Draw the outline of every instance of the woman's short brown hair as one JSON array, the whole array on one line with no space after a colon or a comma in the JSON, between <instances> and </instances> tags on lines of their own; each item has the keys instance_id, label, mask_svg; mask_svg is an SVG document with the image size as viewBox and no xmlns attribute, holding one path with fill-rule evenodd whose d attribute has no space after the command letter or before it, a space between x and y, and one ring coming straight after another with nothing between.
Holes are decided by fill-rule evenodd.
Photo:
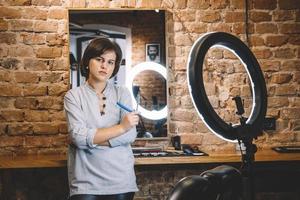
<instances>
[{"instance_id":1,"label":"woman's short brown hair","mask_svg":"<svg viewBox=\"0 0 300 200\"><path fill-rule=\"evenodd\" d=\"M81 61L81 65L80 67L82 76L84 76L87 80L89 76L89 67L88 67L90 59L92 59L101 55L106 51L114 51L116 54L115 68L110 78L111 78L116 75L119 70L122 57L122 52L118 44L112 41L111 41L107 38L96 38L91 41L85 50Z\"/></svg>"}]
</instances>

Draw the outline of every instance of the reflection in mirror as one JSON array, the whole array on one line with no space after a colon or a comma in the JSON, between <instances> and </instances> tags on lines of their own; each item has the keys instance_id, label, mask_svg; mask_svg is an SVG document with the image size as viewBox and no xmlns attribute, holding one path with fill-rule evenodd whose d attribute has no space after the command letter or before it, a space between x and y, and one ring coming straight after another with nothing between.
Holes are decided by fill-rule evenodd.
<instances>
[{"instance_id":1,"label":"reflection in mirror","mask_svg":"<svg viewBox=\"0 0 300 200\"><path fill-rule=\"evenodd\" d=\"M147 110L151 112L162 111L166 106L166 79L160 74L152 70L147 70L140 73L134 78L132 88L134 97L139 106L143 109ZM138 127L139 137L161 137L166 134L167 130L166 123L166 116L162 116L162 118L157 120L150 120L145 117L142 117L141 122Z\"/></svg>"},{"instance_id":2,"label":"reflection in mirror","mask_svg":"<svg viewBox=\"0 0 300 200\"><path fill-rule=\"evenodd\" d=\"M154 71L150 70L142 71L139 75L134 78L133 82L133 86L134 96L139 105L145 109L151 111L155 110L156 111L162 110L166 105L166 82L164 77L158 73Z\"/></svg>"},{"instance_id":3,"label":"reflection in mirror","mask_svg":"<svg viewBox=\"0 0 300 200\"><path fill-rule=\"evenodd\" d=\"M138 126L138 136L143 138L162 137L167 134L167 111L166 88L167 73L165 67L157 63L153 62L144 62L139 64L132 68L130 72L126 83L127 87L131 89L131 95L133 100L133 104L136 109L140 114L141 118L140 123Z\"/></svg>"},{"instance_id":4,"label":"reflection in mirror","mask_svg":"<svg viewBox=\"0 0 300 200\"><path fill-rule=\"evenodd\" d=\"M151 10L101 10L69 9L69 42L70 58L70 87L76 87L82 85L85 81L84 77L80 74L79 66L83 53L86 47L91 40L98 37L106 37L115 42L121 47L123 57L119 72L111 81L117 85L126 85L132 67L144 62L150 57L147 47L153 46L157 47L156 64L166 65L165 30L165 17L166 11L162 10L157 11ZM148 137L167 137L167 115L160 115L160 111L167 112L166 99L166 79L163 81L159 74L155 75L150 72L142 72L134 81L129 88L130 92L134 83L135 85L134 90L136 94L143 95L138 100L141 104L139 111L144 109L158 113L162 118L157 118L152 119L143 116L141 122L138 127L139 132L138 136L143 138ZM148 85L142 79L154 81ZM150 89L162 88L161 91L150 91ZM153 88L149 87L153 84ZM134 109L137 107L135 104ZM148 92L153 94L147 94Z\"/></svg>"},{"instance_id":5,"label":"reflection in mirror","mask_svg":"<svg viewBox=\"0 0 300 200\"><path fill-rule=\"evenodd\" d=\"M140 88L135 86L134 88L133 86L135 77L139 76L140 73L146 71L152 71L157 73L162 76L165 80L167 80L166 73L166 68L163 66L157 63L153 62L144 62L137 65L133 68L130 70L126 85L130 89L134 107L138 109L142 116L148 119L157 120L168 117L167 116L167 106L164 107L160 110L148 110L143 107L144 106L139 105L140 98L136 99L139 101L136 101L135 96L133 95L133 91L136 95L140 90ZM151 84L151 82L148 83ZM166 91L165 88L164 91Z\"/></svg>"}]
</instances>

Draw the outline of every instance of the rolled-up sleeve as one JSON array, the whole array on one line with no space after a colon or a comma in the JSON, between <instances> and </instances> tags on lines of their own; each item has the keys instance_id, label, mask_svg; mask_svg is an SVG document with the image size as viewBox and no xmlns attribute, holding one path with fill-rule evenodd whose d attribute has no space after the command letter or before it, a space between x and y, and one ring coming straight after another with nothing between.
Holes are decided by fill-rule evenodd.
<instances>
[{"instance_id":1,"label":"rolled-up sleeve","mask_svg":"<svg viewBox=\"0 0 300 200\"><path fill-rule=\"evenodd\" d=\"M136 127L134 127L125 133L117 137L113 138L109 140L109 143L111 147L114 147L122 145L127 145L132 143L135 141L137 134ZM120 87L118 88L119 98L120 96L119 100L121 104L128 106L126 107L132 108L132 100L129 92L127 88L123 87ZM123 119L123 118L128 112L122 109L120 110L121 114L121 119Z\"/></svg>"},{"instance_id":2,"label":"rolled-up sleeve","mask_svg":"<svg viewBox=\"0 0 300 200\"><path fill-rule=\"evenodd\" d=\"M81 149L87 149L96 147L97 146L93 144L93 140L96 133L96 128L88 128L86 123L85 116L82 110L80 105L79 98L76 99L75 95L70 91L65 95L64 100L64 107L66 115L68 126L68 131L70 135L71 142L76 146Z\"/></svg>"}]
</instances>

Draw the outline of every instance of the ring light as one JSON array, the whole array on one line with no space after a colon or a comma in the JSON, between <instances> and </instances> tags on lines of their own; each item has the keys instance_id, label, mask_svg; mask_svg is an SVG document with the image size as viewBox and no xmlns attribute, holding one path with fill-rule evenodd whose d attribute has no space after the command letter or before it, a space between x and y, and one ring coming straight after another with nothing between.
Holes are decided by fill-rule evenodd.
<instances>
[{"instance_id":1,"label":"ring light","mask_svg":"<svg viewBox=\"0 0 300 200\"><path fill-rule=\"evenodd\" d=\"M167 75L166 68L163 66L157 63L153 62L144 62L139 64L132 68L132 69L129 73L128 79L127 80L127 84L126 84L130 92L133 102L133 106L137 108L141 115L146 118L152 120L159 120L167 117L167 105L162 109L158 111L154 110L150 111L137 104L137 102L133 94L132 86L135 76L142 72L147 70L154 71L158 73L163 76L165 80L167 79Z\"/></svg>"},{"instance_id":2,"label":"ring light","mask_svg":"<svg viewBox=\"0 0 300 200\"><path fill-rule=\"evenodd\" d=\"M223 139L232 142L236 142L237 139L250 138L255 138L260 135L263 127L263 122L266 114L267 106L267 92L264 77L259 65L255 57L248 47L238 38L230 34L222 32L211 32L213 33L208 33L199 38L193 45L189 55L187 66L187 75L189 91L192 98L192 101L200 117L211 131ZM212 46L219 46L227 49L237 56L243 64L251 82L251 86L253 102L251 112L244 126L238 125L232 125L228 124L221 119L215 111L210 103L206 93L203 81L203 65L206 53Z\"/></svg>"}]
</instances>

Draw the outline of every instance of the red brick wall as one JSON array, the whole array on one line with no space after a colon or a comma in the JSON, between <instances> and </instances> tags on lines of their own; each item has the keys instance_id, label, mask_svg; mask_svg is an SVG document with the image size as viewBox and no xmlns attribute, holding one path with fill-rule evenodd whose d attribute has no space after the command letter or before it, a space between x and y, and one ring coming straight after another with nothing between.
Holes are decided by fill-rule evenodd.
<instances>
[{"instance_id":1,"label":"red brick wall","mask_svg":"<svg viewBox=\"0 0 300 200\"><path fill-rule=\"evenodd\" d=\"M249 6L249 45L259 62L264 73L267 85L269 102L267 116L277 118L277 130L265 132L256 142L260 148L276 145L282 145L299 143L299 101L299 46L300 32L299 5L294 1L286 1L282 0L272 1L254 0ZM218 150L223 149L233 149L234 145L220 139L211 133L200 120L191 102L188 92L186 78L186 66L188 53L193 43L201 34L212 31L222 31L231 33L246 41L245 32L245 8L244 1L215 1L177 1L173 3L169 1L164 1L174 15L174 23L169 22L167 39L169 55L168 60L171 66L168 84L170 88L169 101L170 116L169 129L170 134L181 134L183 143L189 143L200 144L202 149ZM249 85L245 71L238 60L229 51L215 50L211 49L208 53L204 71L205 88L213 106L225 121L237 122L236 109L234 103L231 99L234 95L239 95L245 100L246 114L250 112L251 99Z\"/></svg>"},{"instance_id":2,"label":"red brick wall","mask_svg":"<svg viewBox=\"0 0 300 200\"><path fill-rule=\"evenodd\" d=\"M233 148L233 145L219 139L208 131L197 115L193 107L187 90L186 75L186 64L189 51L193 43L201 34L212 31L219 31L230 32L245 41L244 20L244 1L232 0L225 1L217 0L181 0L175 1L171 0L139 1L130 0L122 1L103 1L81 0L76 1L48 0L39 1L35 0L22 0L14 1L0 1L0 154L47 153L60 152L65 154L67 134L63 111L63 95L67 91L69 79L68 64L68 43L67 8L146 9L162 8L167 10L166 39L168 55L167 59L169 70L168 91L169 115L169 134L181 134L183 143L193 143L201 145L203 149L222 149ZM300 20L299 3L295 0L254 0L249 6L249 20L250 46L260 63L266 79L269 98L268 116L273 116L277 118L277 130L264 134L257 142L260 148L278 144L291 144L300 142L299 120L300 116L299 90L300 64ZM234 92L247 94L246 82L243 87L235 89L234 86L225 84L238 78L236 74L222 71L216 76L224 79L222 90L214 87L214 83L222 83L217 79L209 79L213 74L207 74L208 81L207 86L211 92L211 100L222 110L226 110L226 105L232 105L226 98L220 100L217 98L231 96ZM224 65L236 61L229 53L216 51L216 55L224 59ZM225 118L234 119L231 110L228 115L223 112ZM139 48L133 50L134 55L140 54ZM211 65L212 69L220 70L220 66ZM144 60L142 53L139 57ZM142 51L144 56L144 42ZM239 69L238 62L235 67Z\"/></svg>"}]
</instances>

